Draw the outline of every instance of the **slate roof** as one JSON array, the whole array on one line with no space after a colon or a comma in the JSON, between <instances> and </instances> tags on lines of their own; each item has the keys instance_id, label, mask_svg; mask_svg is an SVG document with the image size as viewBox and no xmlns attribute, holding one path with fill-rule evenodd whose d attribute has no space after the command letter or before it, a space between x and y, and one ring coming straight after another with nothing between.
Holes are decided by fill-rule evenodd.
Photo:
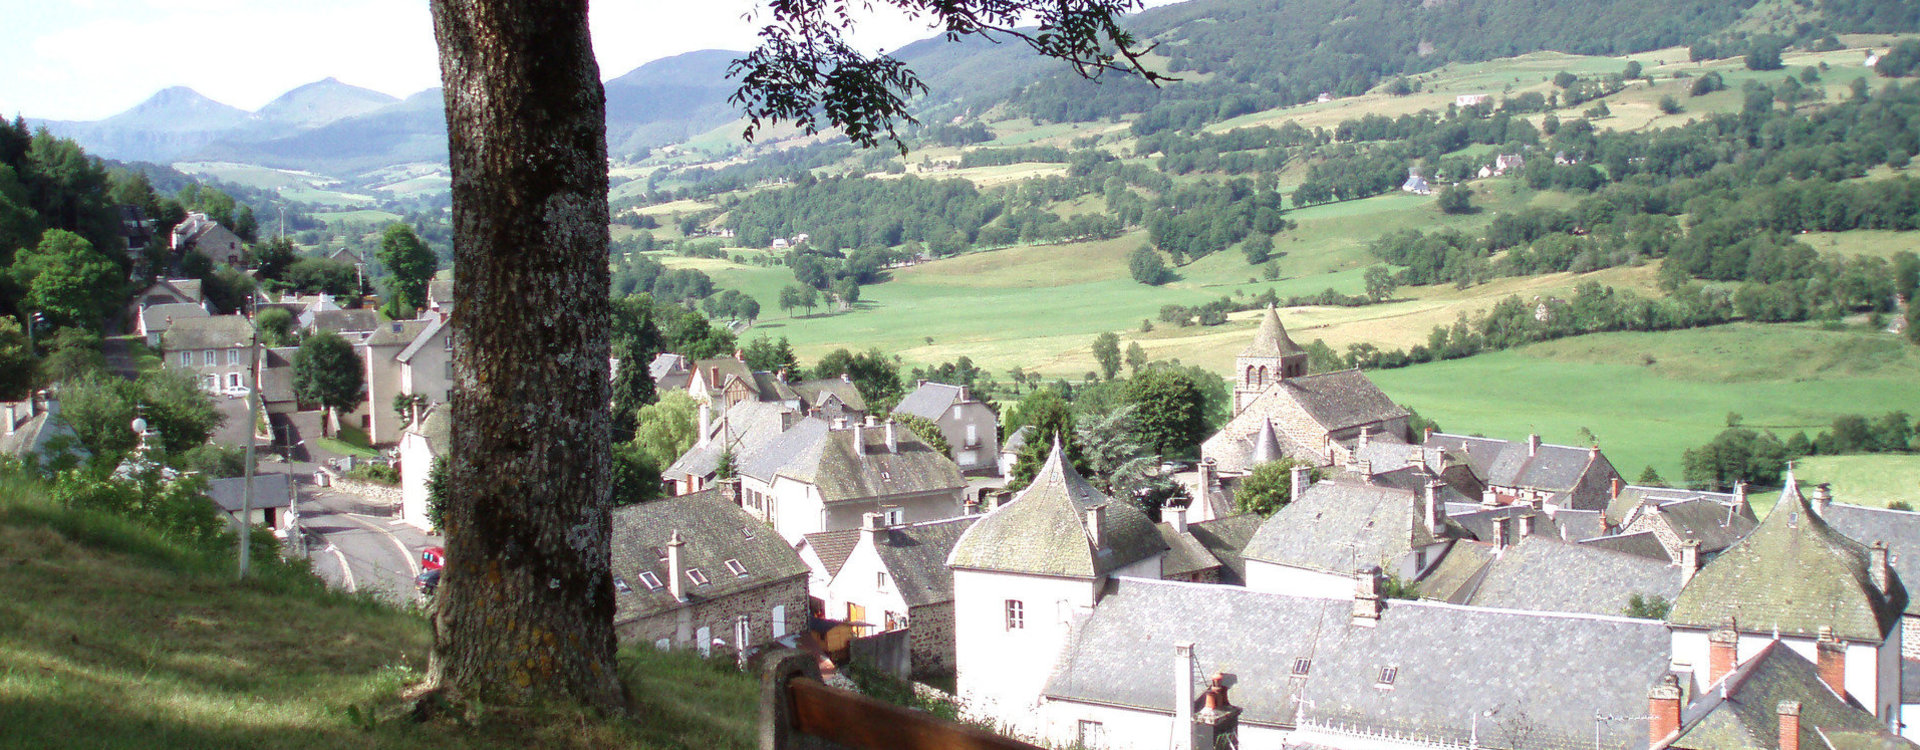
<instances>
[{"instance_id":1,"label":"slate roof","mask_svg":"<svg viewBox=\"0 0 1920 750\"><path fill-rule=\"evenodd\" d=\"M960 538L981 516L962 516L954 518L889 528L878 533L876 551L906 604L911 607L923 606L953 601L953 573L947 565L947 559Z\"/></svg>"},{"instance_id":2,"label":"slate roof","mask_svg":"<svg viewBox=\"0 0 1920 750\"><path fill-rule=\"evenodd\" d=\"M829 576L836 575L853 552L863 532L860 528L803 534L803 541L814 550L815 555L819 558Z\"/></svg>"},{"instance_id":3,"label":"slate roof","mask_svg":"<svg viewBox=\"0 0 1920 750\"><path fill-rule=\"evenodd\" d=\"M1644 716L1647 690L1669 667L1670 636L1662 623L1622 618L1523 613L1398 600L1387 602L1375 627L1353 626L1350 601L1288 596L1230 587L1124 578L1111 581L1102 600L1073 629L1043 691L1047 697L1172 713L1174 643L1195 643L1194 695L1204 691L1203 676L1222 671L1234 677L1231 698L1249 724L1294 726L1304 721L1408 730L1465 744L1472 731L1471 715L1499 708L1508 719L1526 721L1534 731L1523 747L1592 746L1595 713ZM1601 727L1606 748L1644 745L1647 727L1644 721L1608 722ZM1497 721L1479 720L1481 742L1499 732ZM1391 688L1377 685L1385 666L1398 670ZM1305 676L1293 676L1296 659L1308 659ZM1580 658L1568 658L1568 644L1579 644Z\"/></svg>"},{"instance_id":4,"label":"slate roof","mask_svg":"<svg viewBox=\"0 0 1920 750\"><path fill-rule=\"evenodd\" d=\"M1528 442L1438 433L1428 436L1427 445L1442 448L1453 455L1461 457L1473 468L1475 474L1489 484L1507 487L1539 489L1557 493L1565 493L1573 489L1588 470L1590 464L1597 464L1605 459L1590 448L1540 443L1536 455L1529 455Z\"/></svg>"},{"instance_id":5,"label":"slate roof","mask_svg":"<svg viewBox=\"0 0 1920 750\"><path fill-rule=\"evenodd\" d=\"M688 360L682 355L666 352L659 352L649 364L649 373L653 380L657 381L669 374L680 372L688 372Z\"/></svg>"},{"instance_id":6,"label":"slate roof","mask_svg":"<svg viewBox=\"0 0 1920 750\"><path fill-rule=\"evenodd\" d=\"M1723 678L1724 688L1703 690L1693 704L1682 708L1681 729L1669 747L1720 750L1774 750L1780 747L1779 706L1782 701L1796 701L1800 704L1799 746L1805 748L1829 747L1828 738L1837 739L1831 747L1913 747L1887 731L1870 713L1841 699L1819 679L1815 665L1776 639Z\"/></svg>"},{"instance_id":7,"label":"slate roof","mask_svg":"<svg viewBox=\"0 0 1920 750\"><path fill-rule=\"evenodd\" d=\"M867 412L867 404L855 385L847 380L836 377L804 381L793 385L793 389L808 408L817 408L827 394L832 394L850 409L861 412Z\"/></svg>"},{"instance_id":8,"label":"slate roof","mask_svg":"<svg viewBox=\"0 0 1920 750\"><path fill-rule=\"evenodd\" d=\"M140 313L143 328L149 333L164 332L176 320L181 319L210 317L210 313L200 303L167 303L147 306Z\"/></svg>"},{"instance_id":9,"label":"slate roof","mask_svg":"<svg viewBox=\"0 0 1920 750\"><path fill-rule=\"evenodd\" d=\"M1279 357L1291 354L1301 354L1305 351L1290 339L1274 307L1268 306L1253 339L1240 353L1240 357Z\"/></svg>"},{"instance_id":10,"label":"slate roof","mask_svg":"<svg viewBox=\"0 0 1920 750\"><path fill-rule=\"evenodd\" d=\"M1243 551L1265 519L1251 512L1236 515L1224 516L1207 521L1189 524L1189 531L1224 568L1222 578L1224 582L1243 584L1245 580L1245 566Z\"/></svg>"},{"instance_id":11,"label":"slate roof","mask_svg":"<svg viewBox=\"0 0 1920 750\"><path fill-rule=\"evenodd\" d=\"M1583 545L1636 555L1652 560L1669 564L1674 561L1654 533L1649 531L1598 537L1578 541Z\"/></svg>"},{"instance_id":12,"label":"slate roof","mask_svg":"<svg viewBox=\"0 0 1920 750\"><path fill-rule=\"evenodd\" d=\"M424 320L408 320L404 321L384 321L377 326L364 342L368 346L405 346L412 343L428 328L436 321Z\"/></svg>"},{"instance_id":13,"label":"slate roof","mask_svg":"<svg viewBox=\"0 0 1920 750\"><path fill-rule=\"evenodd\" d=\"M1166 551L1168 547L1146 515L1129 502L1116 502L1091 486L1063 457L1057 444L1030 484L1014 498L981 517L959 540L947 562L951 567L996 571L1089 578L1098 577ZM1104 548L1095 551L1087 524L1087 512L1096 505L1105 505Z\"/></svg>"},{"instance_id":14,"label":"slate roof","mask_svg":"<svg viewBox=\"0 0 1920 750\"><path fill-rule=\"evenodd\" d=\"M809 571L796 552L773 529L722 497L716 489L615 508L612 515L612 572L632 590L616 594L618 624L734 594L798 576L805 577ZM709 583L697 586L690 576L682 582L689 601L675 602L667 582L667 563L660 557L675 531L686 544L682 547L683 572L699 569ZM659 589L648 590L640 573L650 572L663 583ZM724 562L729 559L740 561L747 573L743 576L732 574Z\"/></svg>"},{"instance_id":15,"label":"slate roof","mask_svg":"<svg viewBox=\"0 0 1920 750\"><path fill-rule=\"evenodd\" d=\"M1657 596L1671 603L1680 591L1682 573L1678 567L1622 552L1586 546L1542 536L1528 536L1495 555L1469 597L1461 603L1492 608L1624 616L1631 595Z\"/></svg>"},{"instance_id":16,"label":"slate roof","mask_svg":"<svg viewBox=\"0 0 1920 750\"><path fill-rule=\"evenodd\" d=\"M1532 517L1534 526L1532 535L1559 537L1560 531L1548 514L1519 504L1492 508L1479 508L1463 513L1449 513L1448 520L1461 527L1475 539L1486 542L1494 542L1496 534L1496 523L1506 522L1510 540L1517 541L1521 535L1521 517Z\"/></svg>"},{"instance_id":17,"label":"slate roof","mask_svg":"<svg viewBox=\"0 0 1920 750\"><path fill-rule=\"evenodd\" d=\"M702 477L712 474L717 470L722 452L731 446L737 467L757 457L762 449L781 435L787 409L783 404L748 400L736 403L724 410L711 421L709 433L675 461L663 474L663 478L671 479L691 475ZM752 475L770 482L771 476Z\"/></svg>"},{"instance_id":18,"label":"slate roof","mask_svg":"<svg viewBox=\"0 0 1920 750\"><path fill-rule=\"evenodd\" d=\"M1290 392L1314 420L1331 432L1404 417L1409 413L1390 399L1360 370L1354 369L1288 378L1269 388L1267 394L1279 390Z\"/></svg>"},{"instance_id":19,"label":"slate roof","mask_svg":"<svg viewBox=\"0 0 1920 750\"><path fill-rule=\"evenodd\" d=\"M1745 514L1751 517L1754 513L1743 497L1730 493L1709 492L1696 490L1637 485L1623 485L1619 494L1610 499L1606 512L1608 523L1617 526L1627 523L1634 510L1648 500L1661 504L1690 499L1703 498L1725 503L1746 505Z\"/></svg>"},{"instance_id":20,"label":"slate roof","mask_svg":"<svg viewBox=\"0 0 1920 750\"><path fill-rule=\"evenodd\" d=\"M710 394L718 394L732 378L740 378L749 389L756 389L759 385L743 361L730 357L695 360L690 367L697 371L704 380L705 386ZM717 370L717 382L714 377Z\"/></svg>"},{"instance_id":21,"label":"slate roof","mask_svg":"<svg viewBox=\"0 0 1920 750\"><path fill-rule=\"evenodd\" d=\"M1769 515L1749 536L1725 550L1702 568L1676 600L1668 620L1677 627L1716 628L1732 616L1742 632L1817 637L1821 625L1828 625L1840 639L1879 642L1897 622L1909 599L1895 574L1886 593L1876 589L1869 573L1869 551L1866 545L1847 537L1811 511L1790 472L1782 496Z\"/></svg>"},{"instance_id":22,"label":"slate roof","mask_svg":"<svg viewBox=\"0 0 1920 750\"><path fill-rule=\"evenodd\" d=\"M1822 518L1834 528L1860 543L1870 545L1876 541L1888 544L1890 561L1901 581L1912 580L1920 581L1920 513L1838 503L1830 503L1818 511ZM1916 604L1911 597L1905 610L1908 615L1920 616L1920 604Z\"/></svg>"},{"instance_id":23,"label":"slate roof","mask_svg":"<svg viewBox=\"0 0 1920 750\"><path fill-rule=\"evenodd\" d=\"M1168 550L1161 563L1161 576L1170 578L1222 567L1220 562L1192 532L1191 525L1186 533L1176 532L1170 523L1162 522L1155 525Z\"/></svg>"},{"instance_id":24,"label":"slate roof","mask_svg":"<svg viewBox=\"0 0 1920 750\"><path fill-rule=\"evenodd\" d=\"M817 486L825 503L961 489L967 485L957 466L944 454L933 450L904 426L895 426L897 450L887 450L884 426L833 430L822 420L808 417L767 443L764 449L746 460L742 472L770 484L779 475ZM864 456L855 448L856 437L865 443Z\"/></svg>"},{"instance_id":25,"label":"slate roof","mask_svg":"<svg viewBox=\"0 0 1920 750\"><path fill-rule=\"evenodd\" d=\"M428 281L428 295L429 301L444 306L450 306L454 304L454 282L450 279L436 279Z\"/></svg>"},{"instance_id":26,"label":"slate roof","mask_svg":"<svg viewBox=\"0 0 1920 750\"><path fill-rule=\"evenodd\" d=\"M748 385L757 394L760 399L770 401L796 401L800 398L798 392L774 373L763 371L754 371Z\"/></svg>"},{"instance_id":27,"label":"slate roof","mask_svg":"<svg viewBox=\"0 0 1920 750\"><path fill-rule=\"evenodd\" d=\"M254 509L282 508L290 506L289 477L286 473L265 473L257 472L254 477L254 497L252 505ZM226 513L239 513L244 501L245 477L234 477L209 480L206 494Z\"/></svg>"},{"instance_id":28,"label":"slate roof","mask_svg":"<svg viewBox=\"0 0 1920 750\"><path fill-rule=\"evenodd\" d=\"M198 302L202 301L202 280L193 278L181 279L157 279L137 296L143 297L156 291L155 287L170 287L158 290L162 293L180 297L187 301Z\"/></svg>"},{"instance_id":29,"label":"slate roof","mask_svg":"<svg viewBox=\"0 0 1920 750\"><path fill-rule=\"evenodd\" d=\"M939 420L955 403L959 403L964 389L960 386L931 382L923 382L913 391L902 398L892 411L921 417L930 420Z\"/></svg>"},{"instance_id":30,"label":"slate roof","mask_svg":"<svg viewBox=\"0 0 1920 750\"><path fill-rule=\"evenodd\" d=\"M1552 518L1555 525L1561 530L1563 538L1570 541L1580 541L1606 535L1604 516L1603 511L1570 509L1561 509L1553 514Z\"/></svg>"},{"instance_id":31,"label":"slate roof","mask_svg":"<svg viewBox=\"0 0 1920 750\"><path fill-rule=\"evenodd\" d=\"M1418 548L1466 535L1460 527L1447 523L1437 536L1427 528L1419 494L1403 490L1374 486L1344 477L1317 483L1266 520L1248 543L1243 554L1248 559L1346 575L1372 565L1392 568L1394 563Z\"/></svg>"},{"instance_id":32,"label":"slate roof","mask_svg":"<svg viewBox=\"0 0 1920 750\"><path fill-rule=\"evenodd\" d=\"M1641 510L1652 522L1665 524L1682 542L1699 540L1701 553L1711 554L1721 552L1751 533L1758 523L1752 515L1751 506L1727 504L1705 497L1660 504L1649 499Z\"/></svg>"},{"instance_id":33,"label":"slate roof","mask_svg":"<svg viewBox=\"0 0 1920 750\"><path fill-rule=\"evenodd\" d=\"M41 412L30 417L20 418L8 429L0 425L0 455L22 457L31 454L42 460L52 459L55 447L59 447L83 459L91 456L67 421L59 416L60 405L58 400L49 400ZM14 402L11 406L18 413L25 414L32 408L29 402ZM0 421L7 418L0 415Z\"/></svg>"},{"instance_id":34,"label":"slate roof","mask_svg":"<svg viewBox=\"0 0 1920 750\"><path fill-rule=\"evenodd\" d=\"M161 335L161 350L168 352L187 350L226 348L250 345L253 334L252 324L244 317L237 315L224 315L198 318L178 319Z\"/></svg>"},{"instance_id":35,"label":"slate roof","mask_svg":"<svg viewBox=\"0 0 1920 750\"><path fill-rule=\"evenodd\" d=\"M1261 428L1271 426L1271 421L1264 411L1257 413L1251 407L1206 441L1203 452L1206 456L1214 459L1219 470L1225 472L1250 470L1259 464L1255 456ZM1273 431L1274 438L1278 440L1280 454L1316 461L1322 454L1323 446L1310 446L1294 440L1287 432Z\"/></svg>"},{"instance_id":36,"label":"slate roof","mask_svg":"<svg viewBox=\"0 0 1920 750\"><path fill-rule=\"evenodd\" d=\"M369 309L332 309L330 310L311 310L301 316L301 323L303 327L313 330L323 330L346 333L371 332L380 327L381 321L377 312Z\"/></svg>"},{"instance_id":37,"label":"slate roof","mask_svg":"<svg viewBox=\"0 0 1920 750\"><path fill-rule=\"evenodd\" d=\"M1023 425L1006 436L1001 445L1001 454L1017 454L1024 448L1029 437L1034 433L1035 429L1033 425Z\"/></svg>"},{"instance_id":38,"label":"slate roof","mask_svg":"<svg viewBox=\"0 0 1920 750\"><path fill-rule=\"evenodd\" d=\"M1463 540L1451 546L1443 559L1418 581L1417 591L1421 599L1458 604L1465 604L1483 579L1498 550L1491 543Z\"/></svg>"},{"instance_id":39,"label":"slate roof","mask_svg":"<svg viewBox=\"0 0 1920 750\"><path fill-rule=\"evenodd\" d=\"M426 439L429 447L435 454L443 454L451 442L451 405L438 404L429 407L425 417L421 419L417 429L412 430Z\"/></svg>"},{"instance_id":40,"label":"slate roof","mask_svg":"<svg viewBox=\"0 0 1920 750\"><path fill-rule=\"evenodd\" d=\"M293 385L293 361L298 351L298 347L277 347L263 349L258 384L262 399L268 402L286 402L296 400Z\"/></svg>"}]
</instances>

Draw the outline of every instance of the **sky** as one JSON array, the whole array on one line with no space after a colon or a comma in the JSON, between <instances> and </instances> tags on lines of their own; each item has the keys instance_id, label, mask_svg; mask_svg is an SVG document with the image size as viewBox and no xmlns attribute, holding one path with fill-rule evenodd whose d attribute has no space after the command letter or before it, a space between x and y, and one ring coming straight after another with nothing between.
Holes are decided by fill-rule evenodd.
<instances>
[{"instance_id":1,"label":"sky","mask_svg":"<svg viewBox=\"0 0 1920 750\"><path fill-rule=\"evenodd\" d=\"M293 88L329 77L401 98L438 85L438 71L427 0L6 0L5 22L0 24L0 116L93 121L124 111L168 86L187 86L216 101L251 111ZM758 0L593 0L590 21L603 78L617 77L648 61L701 49L750 49L757 26L747 16L759 7ZM897 15L873 15L859 22L855 42L870 51L892 49L934 33Z\"/></svg>"}]
</instances>

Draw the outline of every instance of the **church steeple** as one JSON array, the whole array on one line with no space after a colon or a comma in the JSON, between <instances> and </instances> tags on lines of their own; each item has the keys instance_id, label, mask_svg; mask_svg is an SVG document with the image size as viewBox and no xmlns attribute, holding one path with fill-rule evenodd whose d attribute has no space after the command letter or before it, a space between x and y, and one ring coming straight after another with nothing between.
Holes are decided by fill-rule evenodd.
<instances>
[{"instance_id":1,"label":"church steeple","mask_svg":"<svg viewBox=\"0 0 1920 750\"><path fill-rule=\"evenodd\" d=\"M1248 403L1271 384L1306 374L1308 354L1290 339L1273 306L1269 305L1252 342L1241 352L1236 362L1235 385L1235 414Z\"/></svg>"}]
</instances>

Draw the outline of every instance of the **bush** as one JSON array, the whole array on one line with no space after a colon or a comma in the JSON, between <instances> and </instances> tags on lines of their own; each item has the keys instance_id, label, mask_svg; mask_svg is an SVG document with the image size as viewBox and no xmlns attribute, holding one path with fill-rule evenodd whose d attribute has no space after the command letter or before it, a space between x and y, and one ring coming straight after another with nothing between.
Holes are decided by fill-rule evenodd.
<instances>
[{"instance_id":1,"label":"bush","mask_svg":"<svg viewBox=\"0 0 1920 750\"><path fill-rule=\"evenodd\" d=\"M368 463L356 467L347 473L347 478L361 481L391 485L398 485L400 481L399 471L391 465Z\"/></svg>"}]
</instances>

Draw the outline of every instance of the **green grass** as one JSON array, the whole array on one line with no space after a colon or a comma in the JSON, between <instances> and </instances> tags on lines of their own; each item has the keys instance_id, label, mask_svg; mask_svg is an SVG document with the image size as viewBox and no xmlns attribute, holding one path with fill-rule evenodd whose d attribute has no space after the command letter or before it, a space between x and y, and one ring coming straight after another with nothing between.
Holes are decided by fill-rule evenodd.
<instances>
[{"instance_id":1,"label":"green grass","mask_svg":"<svg viewBox=\"0 0 1920 750\"><path fill-rule=\"evenodd\" d=\"M1737 324L1685 331L1589 335L1452 361L1370 373L1383 390L1398 402L1440 422L1449 431L1518 439L1535 432L1551 443L1584 444L1590 431L1622 474L1634 479L1649 464L1670 482L1681 479L1681 452L1706 442L1725 427L1728 412L1741 414L1747 427L1770 430L1784 438L1796 429L1816 433L1838 415L1853 413L1879 414L1895 409L1920 410L1920 350L1893 336L1857 331L1827 331L1814 326Z\"/></svg>"},{"instance_id":2,"label":"green grass","mask_svg":"<svg viewBox=\"0 0 1920 750\"><path fill-rule=\"evenodd\" d=\"M1806 457L1796 464L1796 476L1804 482L1832 483L1836 501L1860 505L1883 506L1899 500L1920 509L1920 455L1882 454Z\"/></svg>"},{"instance_id":3,"label":"green grass","mask_svg":"<svg viewBox=\"0 0 1920 750\"><path fill-rule=\"evenodd\" d=\"M343 425L334 436L317 438L315 442L323 450L340 455L348 455L365 458L377 458L381 454L372 447L365 431L355 427Z\"/></svg>"},{"instance_id":4,"label":"green grass","mask_svg":"<svg viewBox=\"0 0 1920 750\"><path fill-rule=\"evenodd\" d=\"M426 670L431 634L424 618L365 597L329 592L299 566L280 566L245 582L235 582L226 558L183 549L119 518L62 509L49 503L35 487L0 481L0 599L0 748L288 748L343 747L409 750L424 748L747 748L753 746L757 685L752 678L688 652L657 654L651 648L623 650L620 664L639 721L610 720L563 708L488 709L462 720L411 721L405 696Z\"/></svg>"}]
</instances>

